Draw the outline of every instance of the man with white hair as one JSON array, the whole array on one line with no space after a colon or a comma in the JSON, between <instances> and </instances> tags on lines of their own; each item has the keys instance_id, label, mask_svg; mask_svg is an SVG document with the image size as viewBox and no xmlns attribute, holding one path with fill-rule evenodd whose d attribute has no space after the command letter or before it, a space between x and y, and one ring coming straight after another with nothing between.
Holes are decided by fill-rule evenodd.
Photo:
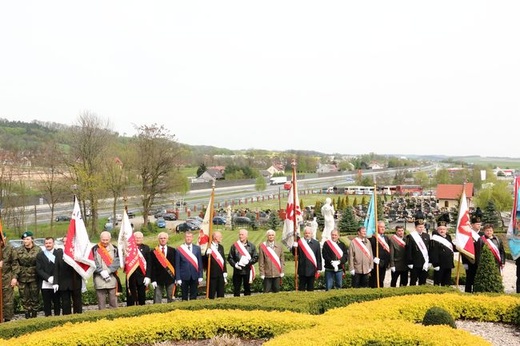
<instances>
[{"instance_id":1,"label":"man with white hair","mask_svg":"<svg viewBox=\"0 0 520 346\"><path fill-rule=\"evenodd\" d=\"M258 260L258 254L255 245L248 240L248 231L245 229L240 229L237 242L234 243L229 252L228 257L228 263L235 268L233 274L233 278L234 296L238 297L240 294L242 283L244 287L244 296L251 295L251 284L254 279L254 265Z\"/></svg>"},{"instance_id":2,"label":"man with white hair","mask_svg":"<svg viewBox=\"0 0 520 346\"><path fill-rule=\"evenodd\" d=\"M98 302L98 308L101 310L106 308L106 300L108 298L110 308L117 308L117 292L118 282L116 277L118 268L120 267L120 262L117 249L115 246L110 243L111 239L111 234L107 231L103 231L100 235L100 242L93 247L92 251L96 267L94 271L93 280L96 291Z\"/></svg>"},{"instance_id":3,"label":"man with white hair","mask_svg":"<svg viewBox=\"0 0 520 346\"><path fill-rule=\"evenodd\" d=\"M284 275L284 251L282 245L275 241L275 230L269 229L266 233L266 241L260 244L259 258L258 262L259 266L260 275L263 281L264 293L272 292L275 293L280 291L280 282Z\"/></svg>"}]
</instances>

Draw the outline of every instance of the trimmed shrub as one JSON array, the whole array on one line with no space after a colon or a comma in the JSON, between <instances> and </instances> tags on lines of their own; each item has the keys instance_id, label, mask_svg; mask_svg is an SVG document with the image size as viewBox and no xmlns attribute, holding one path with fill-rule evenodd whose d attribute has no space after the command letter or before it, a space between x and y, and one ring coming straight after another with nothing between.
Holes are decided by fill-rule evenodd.
<instances>
[{"instance_id":1,"label":"trimmed shrub","mask_svg":"<svg viewBox=\"0 0 520 346\"><path fill-rule=\"evenodd\" d=\"M425 314L423 319L422 324L426 326L433 325L448 325L453 328L456 328L455 322L453 318L448 311L442 308L434 306L427 310Z\"/></svg>"},{"instance_id":2,"label":"trimmed shrub","mask_svg":"<svg viewBox=\"0 0 520 346\"><path fill-rule=\"evenodd\" d=\"M504 292L504 288L501 275L494 256L488 246L484 245L480 256L476 274L474 284L474 292L487 292L502 293Z\"/></svg>"}]
</instances>

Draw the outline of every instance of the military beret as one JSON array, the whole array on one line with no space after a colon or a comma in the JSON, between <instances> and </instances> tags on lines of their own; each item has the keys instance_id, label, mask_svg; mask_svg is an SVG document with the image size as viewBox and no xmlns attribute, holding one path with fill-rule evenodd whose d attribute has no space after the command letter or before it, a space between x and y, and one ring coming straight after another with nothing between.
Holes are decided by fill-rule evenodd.
<instances>
[{"instance_id":1,"label":"military beret","mask_svg":"<svg viewBox=\"0 0 520 346\"><path fill-rule=\"evenodd\" d=\"M23 239L27 237L33 237L33 233L31 231L27 231L23 233L21 237L21 239Z\"/></svg>"}]
</instances>

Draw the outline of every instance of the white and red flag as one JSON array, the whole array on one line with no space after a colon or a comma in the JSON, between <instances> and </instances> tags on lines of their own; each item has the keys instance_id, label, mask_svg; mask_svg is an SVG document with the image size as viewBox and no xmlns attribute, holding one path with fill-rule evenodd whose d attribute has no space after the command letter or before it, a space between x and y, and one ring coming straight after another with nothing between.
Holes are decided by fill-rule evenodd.
<instances>
[{"instance_id":1,"label":"white and red flag","mask_svg":"<svg viewBox=\"0 0 520 346\"><path fill-rule=\"evenodd\" d=\"M286 208L286 214L283 226L282 241L287 248L291 248L295 240L294 237L294 225L298 226L303 220L303 218L298 195L296 180L293 174L293 180L291 188L289 192L288 200Z\"/></svg>"},{"instance_id":2,"label":"white and red flag","mask_svg":"<svg viewBox=\"0 0 520 346\"><path fill-rule=\"evenodd\" d=\"M456 239L455 241L457 250L464 255L473 263L475 259L475 253L474 240L477 240L479 237L477 233L471 227L469 212L465 190L465 186L463 186L461 199L459 207L459 213L456 232Z\"/></svg>"},{"instance_id":3,"label":"white and red flag","mask_svg":"<svg viewBox=\"0 0 520 346\"><path fill-rule=\"evenodd\" d=\"M214 192L212 190L207 208L206 209L204 217L202 222L200 226L198 241L198 245L200 246L202 254L205 254L210 240L210 236L211 232L210 228L212 227L213 215Z\"/></svg>"},{"instance_id":4,"label":"white and red flag","mask_svg":"<svg viewBox=\"0 0 520 346\"><path fill-rule=\"evenodd\" d=\"M131 224L126 210L124 210L121 227L118 238L118 252L120 260L120 266L125 271L127 278L129 277L138 269L142 271L143 275L146 275L146 268L147 264L135 241Z\"/></svg>"},{"instance_id":5,"label":"white and red flag","mask_svg":"<svg viewBox=\"0 0 520 346\"><path fill-rule=\"evenodd\" d=\"M72 267L86 280L91 276L95 268L95 264L88 235L81 213L80 207L77 198L75 198L72 216L69 225L66 241L64 245L64 253L63 257L64 261Z\"/></svg>"}]
</instances>

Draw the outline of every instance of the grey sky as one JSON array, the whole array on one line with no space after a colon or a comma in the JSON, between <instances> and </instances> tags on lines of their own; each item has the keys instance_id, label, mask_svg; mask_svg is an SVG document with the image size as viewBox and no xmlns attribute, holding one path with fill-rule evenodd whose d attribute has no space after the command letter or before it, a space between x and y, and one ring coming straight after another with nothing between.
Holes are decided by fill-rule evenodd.
<instances>
[{"instance_id":1,"label":"grey sky","mask_svg":"<svg viewBox=\"0 0 520 346\"><path fill-rule=\"evenodd\" d=\"M327 153L429 154L503 156L520 157L515 125L519 125L520 97L520 1L311 1L12 1L0 0L0 118L29 121L38 120L72 124L83 110L110 119L113 130L130 135L135 133L133 125L157 123L166 125L181 143L196 145L210 145L232 149L315 150Z\"/></svg>"}]
</instances>

